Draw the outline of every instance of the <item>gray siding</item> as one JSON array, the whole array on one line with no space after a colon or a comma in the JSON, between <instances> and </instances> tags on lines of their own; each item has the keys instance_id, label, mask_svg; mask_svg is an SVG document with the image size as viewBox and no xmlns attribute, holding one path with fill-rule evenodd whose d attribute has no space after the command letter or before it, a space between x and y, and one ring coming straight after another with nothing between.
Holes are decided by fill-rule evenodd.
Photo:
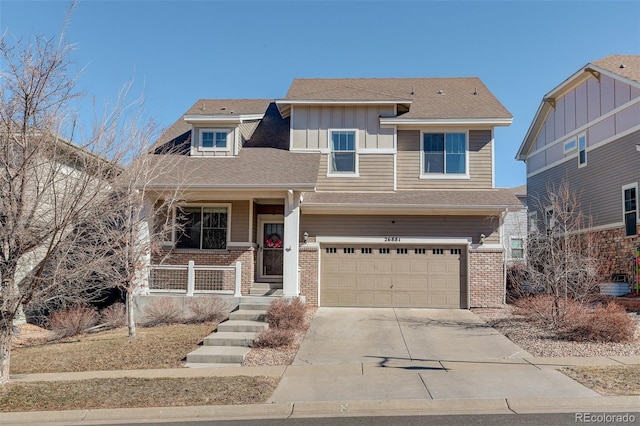
<instances>
[{"instance_id":1,"label":"gray siding","mask_svg":"<svg viewBox=\"0 0 640 426\"><path fill-rule=\"evenodd\" d=\"M523 202L523 207L521 210L513 211L509 211L505 216L503 226L503 245L508 259L512 259L511 250L511 238L520 238L524 240L526 238L528 231L528 211Z\"/></svg>"},{"instance_id":2,"label":"gray siding","mask_svg":"<svg viewBox=\"0 0 640 426\"><path fill-rule=\"evenodd\" d=\"M302 214L301 219L300 231L309 233L309 240L313 242L316 236L351 237L376 237L389 236L412 237L450 237L471 237L474 243L478 243L481 233L486 235L485 242L489 244L499 244L499 221L498 217L476 216L397 216L379 215L375 216L361 215L310 215Z\"/></svg>"},{"instance_id":3,"label":"gray siding","mask_svg":"<svg viewBox=\"0 0 640 426\"><path fill-rule=\"evenodd\" d=\"M547 203L547 189L550 184L557 187L564 178L568 180L571 189L580 196L582 212L591 215L594 226L618 224L622 222L622 186L640 181L640 154L636 150L636 145L640 143L640 131L638 131L588 152L586 166L579 168L575 157L557 166L528 178L527 191L529 198L529 208L541 211Z\"/></svg>"},{"instance_id":4,"label":"gray siding","mask_svg":"<svg viewBox=\"0 0 640 426\"><path fill-rule=\"evenodd\" d=\"M469 130L469 179L420 179L420 167L421 145L419 130L398 130L397 134L398 154L397 164L398 170L398 190L415 189L492 189L492 163L491 130Z\"/></svg>"},{"instance_id":5,"label":"gray siding","mask_svg":"<svg viewBox=\"0 0 640 426\"><path fill-rule=\"evenodd\" d=\"M341 192L380 191L393 191L393 154L358 154L358 164L359 177L327 177L328 159L329 155L322 155L318 172L317 189L319 191Z\"/></svg>"}]
</instances>

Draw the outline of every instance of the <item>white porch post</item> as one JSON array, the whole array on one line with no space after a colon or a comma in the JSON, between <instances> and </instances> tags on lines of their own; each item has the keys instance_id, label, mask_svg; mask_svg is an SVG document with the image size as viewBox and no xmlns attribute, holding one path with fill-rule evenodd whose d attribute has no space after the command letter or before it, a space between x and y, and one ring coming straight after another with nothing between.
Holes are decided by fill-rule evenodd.
<instances>
[{"instance_id":1,"label":"white porch post","mask_svg":"<svg viewBox=\"0 0 640 426\"><path fill-rule=\"evenodd\" d=\"M296 193L292 190L289 190L285 200L284 223L283 288L283 295L286 296L294 297L299 295L299 287L298 282L299 278L298 269L299 247L300 206L300 193Z\"/></svg>"}]
</instances>

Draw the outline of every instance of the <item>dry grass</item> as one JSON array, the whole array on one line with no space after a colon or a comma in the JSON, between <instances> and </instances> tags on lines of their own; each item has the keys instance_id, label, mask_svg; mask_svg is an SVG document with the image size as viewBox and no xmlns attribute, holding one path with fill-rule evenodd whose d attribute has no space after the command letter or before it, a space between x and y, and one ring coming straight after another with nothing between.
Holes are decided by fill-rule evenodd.
<instances>
[{"instance_id":1,"label":"dry grass","mask_svg":"<svg viewBox=\"0 0 640 426\"><path fill-rule=\"evenodd\" d=\"M150 328L138 328L138 337L130 339L125 328L60 340L52 343L41 343L31 346L15 348L12 352L11 363L11 374L18 374L107 370L175 368L184 366L183 359L188 353L196 349L199 342L216 328L215 323L188 325L174 325Z\"/></svg>"},{"instance_id":2,"label":"dry grass","mask_svg":"<svg viewBox=\"0 0 640 426\"><path fill-rule=\"evenodd\" d=\"M279 381L277 377L258 377L235 376L231 377L179 378L144 379L138 378L98 379L78 381L58 382L13 383L0 390L0 411L6 412L54 410L126 408L139 407L160 407L206 405L232 405L265 403L273 392Z\"/></svg>"},{"instance_id":3,"label":"dry grass","mask_svg":"<svg viewBox=\"0 0 640 426\"><path fill-rule=\"evenodd\" d=\"M584 385L605 396L640 395L640 365L629 365L627 366L587 367L566 367L560 370L563 373Z\"/></svg>"}]
</instances>

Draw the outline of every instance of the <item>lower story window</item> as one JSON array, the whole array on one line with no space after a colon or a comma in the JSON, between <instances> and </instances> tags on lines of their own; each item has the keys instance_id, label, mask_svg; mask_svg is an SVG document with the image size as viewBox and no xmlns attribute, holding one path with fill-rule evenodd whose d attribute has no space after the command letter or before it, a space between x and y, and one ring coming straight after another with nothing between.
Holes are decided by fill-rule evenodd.
<instances>
[{"instance_id":1,"label":"lower story window","mask_svg":"<svg viewBox=\"0 0 640 426\"><path fill-rule=\"evenodd\" d=\"M624 212L625 234L627 236L633 236L637 234L637 187L634 185L623 189L623 204Z\"/></svg>"},{"instance_id":2,"label":"lower story window","mask_svg":"<svg viewBox=\"0 0 640 426\"><path fill-rule=\"evenodd\" d=\"M177 231L176 248L206 249L226 249L227 242L228 220L228 213L226 207L183 207L178 212L176 216Z\"/></svg>"}]
</instances>

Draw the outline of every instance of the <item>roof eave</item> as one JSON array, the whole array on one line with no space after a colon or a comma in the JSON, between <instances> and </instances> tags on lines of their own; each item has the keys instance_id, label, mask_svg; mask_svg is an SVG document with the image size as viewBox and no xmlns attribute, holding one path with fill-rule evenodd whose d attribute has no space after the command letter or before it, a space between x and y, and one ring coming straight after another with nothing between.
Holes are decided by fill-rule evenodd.
<instances>
[{"instance_id":1,"label":"roof eave","mask_svg":"<svg viewBox=\"0 0 640 426\"><path fill-rule=\"evenodd\" d=\"M242 114L208 115L202 115L198 114L196 115L185 115L183 118L185 122L192 124L200 124L213 123L226 122L241 123L245 121L256 120L260 120L264 118L264 114Z\"/></svg>"},{"instance_id":2,"label":"roof eave","mask_svg":"<svg viewBox=\"0 0 640 426\"><path fill-rule=\"evenodd\" d=\"M404 214L441 214L458 215L481 214L499 214L515 207L514 205L445 205L411 204L404 205L392 204L376 204L364 203L360 204L350 203L323 203L305 202L301 205L301 209L307 213L330 214L339 212L347 214L359 214L365 212L368 214L387 213Z\"/></svg>"},{"instance_id":3,"label":"roof eave","mask_svg":"<svg viewBox=\"0 0 640 426\"><path fill-rule=\"evenodd\" d=\"M431 118L427 119L421 118L408 119L398 118L390 118L380 117L380 125L394 125L401 124L424 125L482 125L505 126L511 125L513 121L513 117L495 118L455 118L451 119L437 118Z\"/></svg>"},{"instance_id":4,"label":"roof eave","mask_svg":"<svg viewBox=\"0 0 640 426\"><path fill-rule=\"evenodd\" d=\"M263 184L190 184L186 184L180 185L184 190L208 190L225 191L248 190L284 190L305 191L315 191L316 183L285 183ZM146 186L146 189L158 191L175 190L179 185L160 184L156 185L151 184Z\"/></svg>"}]
</instances>

